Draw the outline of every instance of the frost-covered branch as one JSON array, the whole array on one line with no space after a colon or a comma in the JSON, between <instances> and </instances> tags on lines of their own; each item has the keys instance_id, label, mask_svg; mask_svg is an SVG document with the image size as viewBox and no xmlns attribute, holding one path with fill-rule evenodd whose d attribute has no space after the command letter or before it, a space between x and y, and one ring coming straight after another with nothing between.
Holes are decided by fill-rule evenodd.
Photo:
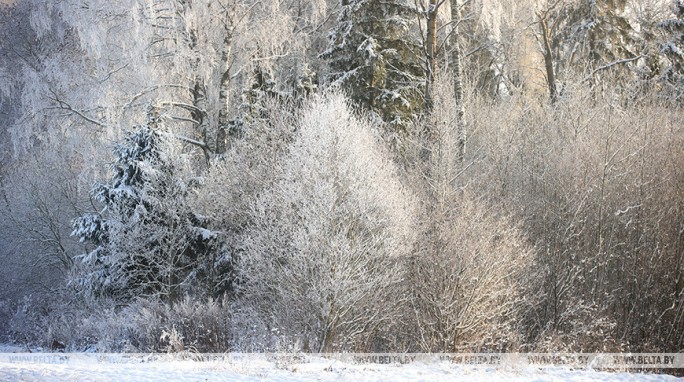
<instances>
[{"instance_id":1,"label":"frost-covered branch","mask_svg":"<svg viewBox=\"0 0 684 382\"><path fill-rule=\"evenodd\" d=\"M595 74L601 71L609 69L615 66L630 63L638 60L645 56L639 55L635 57L617 60L599 67L595 69L588 75L583 79L583 82L591 81Z\"/></svg>"},{"instance_id":2,"label":"frost-covered branch","mask_svg":"<svg viewBox=\"0 0 684 382\"><path fill-rule=\"evenodd\" d=\"M86 115L82 112L74 108L68 103L59 97L59 96L54 90L50 89L51 96L46 97L51 100L57 104L58 109L66 110L74 114L91 123L104 128L109 127L104 123L96 120Z\"/></svg>"}]
</instances>

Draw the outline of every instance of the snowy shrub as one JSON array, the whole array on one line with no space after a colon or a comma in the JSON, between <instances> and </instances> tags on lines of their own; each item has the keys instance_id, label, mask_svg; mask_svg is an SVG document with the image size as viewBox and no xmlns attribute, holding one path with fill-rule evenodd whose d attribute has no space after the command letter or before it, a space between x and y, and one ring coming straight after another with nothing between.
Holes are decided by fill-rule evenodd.
<instances>
[{"instance_id":1,"label":"snowy shrub","mask_svg":"<svg viewBox=\"0 0 684 382\"><path fill-rule=\"evenodd\" d=\"M4 342L8 342L9 324L12 313L10 302L6 300L0 300L0 341Z\"/></svg>"},{"instance_id":2,"label":"snowy shrub","mask_svg":"<svg viewBox=\"0 0 684 382\"><path fill-rule=\"evenodd\" d=\"M422 199L418 242L408 267L409 271L402 286L410 298L402 313L406 317L395 325L395 331L403 333L401 347L411 351L450 352L463 350L476 351L514 347L518 340L519 314L524 309L522 285L536 282L533 278L523 281L523 274L533 264L532 249L517 224L488 200L483 188L475 188L468 184L482 175L471 168L476 166L479 154L469 154L461 161L460 137L457 129L458 112L452 83L439 83L434 86L434 112L419 125L407 145L402 158L415 191Z\"/></svg>"},{"instance_id":3,"label":"snowy shrub","mask_svg":"<svg viewBox=\"0 0 684 382\"><path fill-rule=\"evenodd\" d=\"M241 238L242 246L237 261L237 321L245 320L244 329L260 325L275 337L286 336L298 338L303 350L322 351L360 348L374 326L382 325L391 318L393 305L402 297L395 294L395 287L404 277L403 261L413 246L414 200L398 180L393 166L388 161L367 124L350 113L342 96L328 95L316 99L303 110L294 141L280 163L277 181L259 196L251 207L252 225Z\"/></svg>"},{"instance_id":4,"label":"snowy shrub","mask_svg":"<svg viewBox=\"0 0 684 382\"><path fill-rule=\"evenodd\" d=\"M11 318L8 323L10 340L18 344L46 349L50 349L54 341L64 344L70 343L72 332L73 324L79 321L78 318L83 314L81 310L82 306L71 306L64 304L63 296L56 293L49 297L43 295L35 296L26 296L21 299L13 306Z\"/></svg>"},{"instance_id":5,"label":"snowy shrub","mask_svg":"<svg viewBox=\"0 0 684 382\"><path fill-rule=\"evenodd\" d=\"M140 351L173 352L182 351L205 352L220 352L229 350L231 331L231 315L228 309L228 302L225 298L220 300L209 299L205 301L187 297L172 305L159 302L141 300L125 308L116 316L120 319L124 318L130 322L131 327L128 342Z\"/></svg>"},{"instance_id":6,"label":"snowy shrub","mask_svg":"<svg viewBox=\"0 0 684 382\"><path fill-rule=\"evenodd\" d=\"M627 106L605 100L598 100L592 91L575 87L555 107L542 106L520 96L496 105L477 100L479 106L469 109L476 115L468 120L478 121L470 140L472 149L480 152L470 171L468 190L482 190L482 197L517 222L525 237L536 246L534 274L526 278L525 283L535 285L540 301L527 311L525 342L533 347L535 342L551 347L547 338L556 336L569 347L590 351L619 348L626 344L632 352L651 342L649 349L679 349L682 342L684 302L681 228L684 155L673 148L683 146L682 115L648 98L637 99Z\"/></svg>"},{"instance_id":7,"label":"snowy shrub","mask_svg":"<svg viewBox=\"0 0 684 382\"><path fill-rule=\"evenodd\" d=\"M113 301L98 300L94 303L74 300L70 303L42 301L26 299L16 308L9 322L11 338L14 342L27 345L33 348L51 349L54 340L66 346L66 351L129 352L173 352L178 351L209 352L220 352L229 350L232 322L227 299L216 300L212 299L207 300L185 297L173 305L151 299L142 299L135 301L124 307L117 307Z\"/></svg>"},{"instance_id":8,"label":"snowy shrub","mask_svg":"<svg viewBox=\"0 0 684 382\"><path fill-rule=\"evenodd\" d=\"M175 329L177 324L184 321L191 321L193 318L177 314L173 306L152 300L139 300L121 309L106 309L99 313L94 313L88 317L84 317L80 325L82 329L91 332L86 340L91 341L84 346L103 352L165 352L171 350L168 337L163 334ZM185 299L177 305L193 304L196 309L195 316L206 313L216 313L211 309L204 310L203 304ZM204 349L204 351L216 351L216 348ZM178 338L185 338L177 331ZM192 341L197 339L188 336ZM77 339L78 334L74 333Z\"/></svg>"},{"instance_id":9,"label":"snowy shrub","mask_svg":"<svg viewBox=\"0 0 684 382\"><path fill-rule=\"evenodd\" d=\"M434 221L423 234L419 251L413 259L409 281L416 325L415 331L420 350L431 352L469 350L479 351L485 348L506 348L517 341L517 325L522 303L521 287L525 270L532 260L532 252L517 228L507 219L482 206L481 201L466 192L461 201L455 201L451 216L436 214L427 217Z\"/></svg>"},{"instance_id":10,"label":"snowy shrub","mask_svg":"<svg viewBox=\"0 0 684 382\"><path fill-rule=\"evenodd\" d=\"M534 346L534 351L541 352L585 352L589 350L601 352L616 353L625 351L628 344L621 342L616 335L617 323L596 305L590 305L573 297L569 307L562 312L563 327L555 329L550 324L539 336Z\"/></svg>"},{"instance_id":11,"label":"snowy shrub","mask_svg":"<svg viewBox=\"0 0 684 382\"><path fill-rule=\"evenodd\" d=\"M10 309L10 316L7 322L9 336L14 341L27 343L36 341L37 328L39 324L38 320L40 315L37 311L31 309L32 305L30 297L23 297L16 305Z\"/></svg>"}]
</instances>

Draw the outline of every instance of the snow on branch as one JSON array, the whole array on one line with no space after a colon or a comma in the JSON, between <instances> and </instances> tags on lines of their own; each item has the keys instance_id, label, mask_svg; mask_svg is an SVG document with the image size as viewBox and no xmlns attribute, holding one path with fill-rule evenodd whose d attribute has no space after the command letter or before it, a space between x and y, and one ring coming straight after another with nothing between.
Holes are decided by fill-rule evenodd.
<instances>
[{"instance_id":1,"label":"snow on branch","mask_svg":"<svg viewBox=\"0 0 684 382\"><path fill-rule=\"evenodd\" d=\"M626 64L637 60L645 56L639 55L635 57L617 60L607 64L599 67L593 70L589 75L584 78L583 82L587 82L587 81L591 80L596 73L610 68L617 65Z\"/></svg>"},{"instance_id":2,"label":"snow on branch","mask_svg":"<svg viewBox=\"0 0 684 382\"><path fill-rule=\"evenodd\" d=\"M56 107L59 109L66 110L73 114L75 114L85 120L91 123L101 127L107 128L108 126L104 123L96 120L86 115L82 112L74 108L68 103L59 97L54 90L50 89L51 96L46 97L54 102L58 105Z\"/></svg>"}]
</instances>

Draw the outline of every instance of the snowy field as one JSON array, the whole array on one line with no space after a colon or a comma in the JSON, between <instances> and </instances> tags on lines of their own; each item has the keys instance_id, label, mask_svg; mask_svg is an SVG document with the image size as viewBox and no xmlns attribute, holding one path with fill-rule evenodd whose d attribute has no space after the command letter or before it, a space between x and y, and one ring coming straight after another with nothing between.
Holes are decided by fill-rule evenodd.
<instances>
[{"instance_id":1,"label":"snowy field","mask_svg":"<svg viewBox=\"0 0 684 382\"><path fill-rule=\"evenodd\" d=\"M51 353L39 354L5 353L0 354L0 381L265 381L474 381L684 381L684 379L666 375L627 373L612 373L589 370L573 370L557 367L492 368L457 365L445 361L439 362L399 364L357 364L310 356L297 359L286 359L270 357L249 357L206 361L179 359L174 356L142 356L79 354L70 353L63 355Z\"/></svg>"}]
</instances>

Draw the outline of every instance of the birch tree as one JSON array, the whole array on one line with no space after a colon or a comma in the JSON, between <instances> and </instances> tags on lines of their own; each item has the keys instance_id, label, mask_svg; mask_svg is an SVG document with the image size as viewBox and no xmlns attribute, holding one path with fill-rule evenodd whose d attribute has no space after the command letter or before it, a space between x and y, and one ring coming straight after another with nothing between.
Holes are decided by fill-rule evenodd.
<instances>
[{"instance_id":1,"label":"birch tree","mask_svg":"<svg viewBox=\"0 0 684 382\"><path fill-rule=\"evenodd\" d=\"M456 126L458 134L458 161L463 162L465 158L467 132L466 127L464 103L464 95L462 54L460 44L459 24L462 20L460 7L457 0L451 0L451 24L452 30L451 35L452 41L451 62L453 74L454 93L456 112Z\"/></svg>"},{"instance_id":2,"label":"birch tree","mask_svg":"<svg viewBox=\"0 0 684 382\"><path fill-rule=\"evenodd\" d=\"M455 128L458 132L459 149L456 158L457 162L463 162L465 155L466 129L464 104L463 71L459 24L463 21L461 17L461 7L457 0L452 0L449 7L451 20L448 24L450 30L446 36L450 39L448 47L451 51L448 58L448 62L451 73L453 84L455 106L457 110L455 121ZM443 26L439 22L439 13L446 0L430 0L424 11L426 19L426 37L424 45L426 65L425 103L427 111L432 111L435 94L435 82L442 79L437 78L438 73L439 47L446 45L446 41L439 41L438 33ZM442 61L447 62L447 57L443 57Z\"/></svg>"}]
</instances>

